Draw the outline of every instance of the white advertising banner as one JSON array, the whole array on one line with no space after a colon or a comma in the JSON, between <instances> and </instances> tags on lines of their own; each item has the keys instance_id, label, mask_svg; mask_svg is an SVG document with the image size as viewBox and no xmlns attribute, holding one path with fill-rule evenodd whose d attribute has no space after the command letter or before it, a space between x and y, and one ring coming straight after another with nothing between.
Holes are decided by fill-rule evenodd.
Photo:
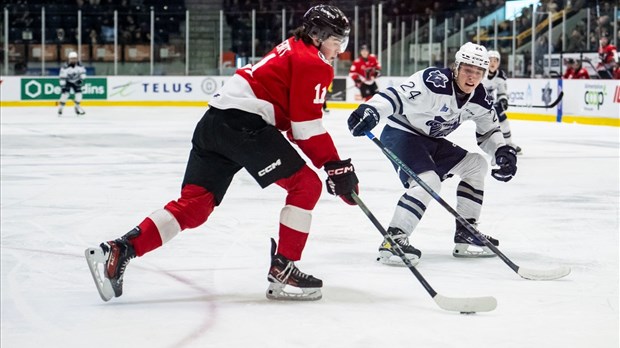
<instances>
[{"instance_id":1,"label":"white advertising banner","mask_svg":"<svg viewBox=\"0 0 620 348\"><path fill-rule=\"evenodd\" d=\"M20 100L20 87L21 77L11 76L2 76L0 79L0 101L16 101Z\"/></svg>"},{"instance_id":2,"label":"white advertising banner","mask_svg":"<svg viewBox=\"0 0 620 348\"><path fill-rule=\"evenodd\" d=\"M559 93L558 79L516 79L508 79L508 95L509 111L517 111L521 113L531 113L547 115L557 115L557 106L552 108L546 108L546 106L552 104L557 100Z\"/></svg>"},{"instance_id":3,"label":"white advertising banner","mask_svg":"<svg viewBox=\"0 0 620 348\"><path fill-rule=\"evenodd\" d=\"M563 86L565 94L569 92L570 97L563 100L563 112L564 116L592 116L608 118L620 118L620 80L562 80Z\"/></svg>"},{"instance_id":4,"label":"white advertising banner","mask_svg":"<svg viewBox=\"0 0 620 348\"><path fill-rule=\"evenodd\" d=\"M213 95L223 84L230 77L208 76L110 76L108 79L108 100L113 101L204 101L208 102Z\"/></svg>"}]
</instances>

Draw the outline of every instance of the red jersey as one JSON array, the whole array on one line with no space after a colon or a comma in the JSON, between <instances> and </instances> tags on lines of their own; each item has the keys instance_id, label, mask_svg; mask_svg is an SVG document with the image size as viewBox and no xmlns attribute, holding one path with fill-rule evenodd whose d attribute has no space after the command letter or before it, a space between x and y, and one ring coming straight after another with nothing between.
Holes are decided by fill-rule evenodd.
<instances>
[{"instance_id":1,"label":"red jersey","mask_svg":"<svg viewBox=\"0 0 620 348\"><path fill-rule=\"evenodd\" d=\"M332 83L334 76L333 68L316 47L291 37L277 46L258 63L241 68L221 87L209 104L220 109L237 109L260 115L267 123L275 126L281 131L286 132L318 169L330 161L340 160L332 139L325 129L322 122L322 109L328 87Z\"/></svg>"},{"instance_id":2,"label":"red jersey","mask_svg":"<svg viewBox=\"0 0 620 348\"><path fill-rule=\"evenodd\" d=\"M572 67L568 67L563 76L564 79L569 79L573 78L573 76L575 72L573 68Z\"/></svg>"},{"instance_id":3,"label":"red jersey","mask_svg":"<svg viewBox=\"0 0 620 348\"><path fill-rule=\"evenodd\" d=\"M590 79L590 78L589 74L585 68L580 68L580 69L576 71L572 68L568 68L564 76L565 79Z\"/></svg>"},{"instance_id":4,"label":"red jersey","mask_svg":"<svg viewBox=\"0 0 620 348\"><path fill-rule=\"evenodd\" d=\"M615 61L617 52L617 48L613 45L609 44L603 47L601 46L598 51L601 62L605 67L607 69L609 69L614 66Z\"/></svg>"},{"instance_id":5,"label":"red jersey","mask_svg":"<svg viewBox=\"0 0 620 348\"><path fill-rule=\"evenodd\" d=\"M575 72L572 78L573 79L590 79L590 78L589 74L585 68L582 68Z\"/></svg>"},{"instance_id":6,"label":"red jersey","mask_svg":"<svg viewBox=\"0 0 620 348\"><path fill-rule=\"evenodd\" d=\"M375 55L369 54L367 58L365 59L361 56L355 59L350 69L349 76L355 81L360 80L367 84L372 84L379 73L381 69L380 64Z\"/></svg>"}]
</instances>

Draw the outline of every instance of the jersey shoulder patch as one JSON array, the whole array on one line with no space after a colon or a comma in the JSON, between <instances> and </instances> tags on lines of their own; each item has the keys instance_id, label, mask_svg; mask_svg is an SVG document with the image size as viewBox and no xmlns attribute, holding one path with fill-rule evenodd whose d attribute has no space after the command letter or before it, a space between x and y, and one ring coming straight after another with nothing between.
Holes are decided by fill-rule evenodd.
<instances>
[{"instance_id":1,"label":"jersey shoulder patch","mask_svg":"<svg viewBox=\"0 0 620 348\"><path fill-rule=\"evenodd\" d=\"M444 69L434 68L428 68L423 71L422 78L423 82L429 90L433 92L438 94L451 95L453 94L452 83L451 84L452 76L452 71L448 68Z\"/></svg>"},{"instance_id":2,"label":"jersey shoulder patch","mask_svg":"<svg viewBox=\"0 0 620 348\"><path fill-rule=\"evenodd\" d=\"M482 84L479 84L474 91L474 95L472 98L469 102L479 105L484 108L488 110L490 110L493 106L493 96L489 94L488 94L486 90Z\"/></svg>"}]
</instances>

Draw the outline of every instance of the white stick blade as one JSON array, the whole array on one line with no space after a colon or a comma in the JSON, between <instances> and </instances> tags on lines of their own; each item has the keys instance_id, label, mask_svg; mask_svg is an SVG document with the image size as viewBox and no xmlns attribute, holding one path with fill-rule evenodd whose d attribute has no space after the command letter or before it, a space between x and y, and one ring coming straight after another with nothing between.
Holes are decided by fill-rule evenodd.
<instances>
[{"instance_id":1,"label":"white stick blade","mask_svg":"<svg viewBox=\"0 0 620 348\"><path fill-rule=\"evenodd\" d=\"M453 298L447 297L437 294L434 299L438 306L443 309L448 311L465 312L486 312L494 310L497 306L497 301L493 296L469 298Z\"/></svg>"},{"instance_id":2,"label":"white stick blade","mask_svg":"<svg viewBox=\"0 0 620 348\"><path fill-rule=\"evenodd\" d=\"M540 270L530 269L519 267L518 274L522 277L526 279L533 280L553 280L557 279L562 278L568 275L571 271L570 267L563 266L554 269L548 270Z\"/></svg>"}]
</instances>

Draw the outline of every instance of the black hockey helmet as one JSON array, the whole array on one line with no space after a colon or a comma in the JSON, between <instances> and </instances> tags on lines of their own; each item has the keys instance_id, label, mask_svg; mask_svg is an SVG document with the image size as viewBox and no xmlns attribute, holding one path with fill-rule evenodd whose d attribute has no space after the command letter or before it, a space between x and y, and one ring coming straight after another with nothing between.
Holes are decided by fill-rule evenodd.
<instances>
[{"instance_id":1,"label":"black hockey helmet","mask_svg":"<svg viewBox=\"0 0 620 348\"><path fill-rule=\"evenodd\" d=\"M332 36L342 41L342 51L344 51L348 42L348 38L350 31L350 24L348 19L341 10L334 6L330 5L317 5L311 8L303 15L303 23L306 34L311 37L315 37L321 42Z\"/></svg>"}]
</instances>

